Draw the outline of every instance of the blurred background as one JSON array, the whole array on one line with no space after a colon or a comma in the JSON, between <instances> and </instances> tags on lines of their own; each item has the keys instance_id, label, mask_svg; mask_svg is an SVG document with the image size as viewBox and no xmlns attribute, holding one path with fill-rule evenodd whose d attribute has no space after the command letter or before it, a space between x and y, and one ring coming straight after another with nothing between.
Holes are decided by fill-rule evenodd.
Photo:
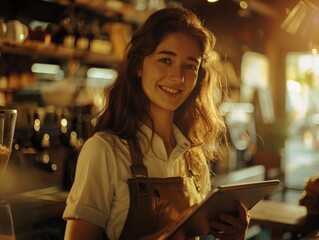
<instances>
[{"instance_id":1,"label":"blurred background","mask_svg":"<svg viewBox=\"0 0 319 240\"><path fill-rule=\"evenodd\" d=\"M297 204L308 177L318 174L319 166L319 22L319 5L318 0L175 0L3 0L0 4L0 105L18 109L18 116L11 159L7 169L3 193L13 198L15 203L12 208L14 216L17 239L61 239L64 225L59 216L64 207L66 195L72 183L77 156L88 135L91 122L104 104L102 95L105 87L110 85L117 78L117 66L125 46L134 30L143 22L150 12L168 6L184 6L194 11L208 28L212 30L217 39L216 48L211 52L214 59L212 67L216 70L227 87L225 94L219 97L221 110L227 123L230 148L222 146L224 154L212 164L212 183L216 185L236 179L281 179L281 188L272 196L273 200ZM244 177L236 176L242 171ZM29 220L24 219L27 213Z\"/></svg>"}]
</instances>

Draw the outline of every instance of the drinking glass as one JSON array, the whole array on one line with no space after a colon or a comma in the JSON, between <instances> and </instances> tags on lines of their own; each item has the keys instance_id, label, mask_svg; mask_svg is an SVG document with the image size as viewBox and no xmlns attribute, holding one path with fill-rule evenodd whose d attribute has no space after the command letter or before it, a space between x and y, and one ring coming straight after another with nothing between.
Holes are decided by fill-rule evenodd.
<instances>
[{"instance_id":1,"label":"drinking glass","mask_svg":"<svg viewBox=\"0 0 319 240\"><path fill-rule=\"evenodd\" d=\"M17 110L15 109L10 109L0 108L0 186L3 182L3 176L10 157L12 145L13 138L14 134L17 115Z\"/></svg>"},{"instance_id":2,"label":"drinking glass","mask_svg":"<svg viewBox=\"0 0 319 240\"><path fill-rule=\"evenodd\" d=\"M10 207L10 204L5 200L1 200L0 203L0 240L15 240L14 228L13 223L12 215Z\"/></svg>"},{"instance_id":3,"label":"drinking glass","mask_svg":"<svg viewBox=\"0 0 319 240\"><path fill-rule=\"evenodd\" d=\"M13 109L0 108L0 194L1 192L1 186L7 182L3 180L5 170L7 165L10 158L11 151L13 138L14 134L17 115L17 110ZM15 240L14 228L13 224L12 215L9 202L0 198L0 240Z\"/></svg>"}]
</instances>

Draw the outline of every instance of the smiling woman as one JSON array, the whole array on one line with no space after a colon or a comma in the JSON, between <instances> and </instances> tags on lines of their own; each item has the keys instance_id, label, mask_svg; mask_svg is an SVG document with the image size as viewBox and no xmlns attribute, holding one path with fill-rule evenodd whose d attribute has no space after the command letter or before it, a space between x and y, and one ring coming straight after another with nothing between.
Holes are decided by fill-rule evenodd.
<instances>
[{"instance_id":1,"label":"smiling woman","mask_svg":"<svg viewBox=\"0 0 319 240\"><path fill-rule=\"evenodd\" d=\"M195 86L197 80L199 67L201 60L201 53L198 44L193 38L186 34L180 33L172 33L164 38L162 42L158 46L153 54L145 57L142 67L138 70L138 75L141 79L142 83L142 87L147 97L150 101L150 111L153 117L161 114L158 112L159 108L163 115L167 111L167 117L173 118L174 112L185 100L189 95Z\"/></svg>"},{"instance_id":2,"label":"smiling woman","mask_svg":"<svg viewBox=\"0 0 319 240\"><path fill-rule=\"evenodd\" d=\"M67 221L65 239L100 239L103 233L110 239L159 239L172 228L184 213L191 210L191 206L198 204L202 201L211 189L208 162L219 152L213 147L225 138L225 125L212 96L222 90L217 87L217 78L213 77L212 67L209 60L215 41L213 34L205 28L195 14L183 8L165 8L152 14L140 28L133 35L122 63L119 68L118 78L108 91L107 104L94 125L94 133L84 145L79 156L75 179L67 201L64 217ZM212 227L211 231L217 238L243 239L249 222L249 217L245 208L238 206L239 218L225 215L220 222L210 223Z\"/></svg>"}]
</instances>

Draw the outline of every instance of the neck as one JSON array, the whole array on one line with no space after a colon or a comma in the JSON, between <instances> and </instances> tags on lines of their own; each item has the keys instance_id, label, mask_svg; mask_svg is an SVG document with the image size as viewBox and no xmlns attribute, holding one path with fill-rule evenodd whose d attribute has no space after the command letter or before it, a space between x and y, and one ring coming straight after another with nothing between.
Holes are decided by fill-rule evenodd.
<instances>
[{"instance_id":1,"label":"neck","mask_svg":"<svg viewBox=\"0 0 319 240\"><path fill-rule=\"evenodd\" d=\"M168 154L169 155L176 145L176 141L175 137L173 133L173 126L174 112L164 111L158 111L157 109L156 113L153 111L151 111L151 116L153 121L155 133L159 135L163 141L167 152Z\"/></svg>"}]
</instances>

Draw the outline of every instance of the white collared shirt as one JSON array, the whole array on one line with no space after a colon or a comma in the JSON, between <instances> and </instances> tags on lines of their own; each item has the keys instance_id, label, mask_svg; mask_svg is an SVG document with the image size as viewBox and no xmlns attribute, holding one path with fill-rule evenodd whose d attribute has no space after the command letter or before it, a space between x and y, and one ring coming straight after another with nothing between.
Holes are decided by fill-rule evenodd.
<instances>
[{"instance_id":1,"label":"white collared shirt","mask_svg":"<svg viewBox=\"0 0 319 240\"><path fill-rule=\"evenodd\" d=\"M127 179L132 177L130 168L131 164L131 160L127 141L105 132L99 132L87 140L82 149L78 159L74 184L71 189L67 200L67 204L62 218L66 219L73 218L85 220L95 224L105 229L105 232L110 239L118 239L124 225L127 216L129 205L129 196ZM191 178L187 178L188 174L188 170L183 155L190 146L189 142L174 124L173 130L177 143L176 147L168 157L167 155L163 141L155 132L153 136L152 149L145 139L151 139L153 131L144 124L140 130L146 135L140 134L142 140L140 140L141 149L144 154L144 163L148 171L148 176L157 178L168 177L182 176L191 197L191 204L199 203L211 189L208 165L203 163L204 168L199 180L201 192L197 191Z\"/></svg>"}]
</instances>

